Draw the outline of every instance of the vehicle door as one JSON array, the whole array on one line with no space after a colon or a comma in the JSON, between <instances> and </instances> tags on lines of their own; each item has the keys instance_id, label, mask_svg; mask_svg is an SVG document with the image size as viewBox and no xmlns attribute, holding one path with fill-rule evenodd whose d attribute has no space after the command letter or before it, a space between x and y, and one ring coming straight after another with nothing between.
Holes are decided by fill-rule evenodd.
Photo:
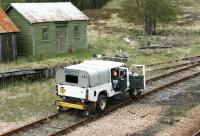
<instances>
[{"instance_id":1,"label":"vehicle door","mask_svg":"<svg viewBox=\"0 0 200 136\"><path fill-rule=\"evenodd\" d=\"M128 77L128 68L123 67L119 67L119 89L118 90L123 92L124 91L127 89L128 83L127 85Z\"/></svg>"},{"instance_id":2,"label":"vehicle door","mask_svg":"<svg viewBox=\"0 0 200 136\"><path fill-rule=\"evenodd\" d=\"M146 83L145 82L145 66L143 65L132 65L131 69L129 70L133 73L130 75L129 76L130 84L130 88L133 89L140 90L138 89L143 89L145 90Z\"/></svg>"}]
</instances>

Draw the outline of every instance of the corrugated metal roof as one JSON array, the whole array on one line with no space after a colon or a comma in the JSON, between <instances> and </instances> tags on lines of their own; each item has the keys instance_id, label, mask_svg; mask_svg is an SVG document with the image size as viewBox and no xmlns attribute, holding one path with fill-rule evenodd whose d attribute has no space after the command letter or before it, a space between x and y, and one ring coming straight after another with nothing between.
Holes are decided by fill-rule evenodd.
<instances>
[{"instance_id":1,"label":"corrugated metal roof","mask_svg":"<svg viewBox=\"0 0 200 136\"><path fill-rule=\"evenodd\" d=\"M89 18L85 15L77 8L70 2L57 2L53 3L11 3L11 7L15 8L19 13L23 16L31 23L49 22L60 21L67 21L84 20L88 20Z\"/></svg>"},{"instance_id":2,"label":"corrugated metal roof","mask_svg":"<svg viewBox=\"0 0 200 136\"><path fill-rule=\"evenodd\" d=\"M19 32L19 30L16 26L11 20L5 13L1 8L0 10L0 33L6 33L15 32Z\"/></svg>"}]
</instances>

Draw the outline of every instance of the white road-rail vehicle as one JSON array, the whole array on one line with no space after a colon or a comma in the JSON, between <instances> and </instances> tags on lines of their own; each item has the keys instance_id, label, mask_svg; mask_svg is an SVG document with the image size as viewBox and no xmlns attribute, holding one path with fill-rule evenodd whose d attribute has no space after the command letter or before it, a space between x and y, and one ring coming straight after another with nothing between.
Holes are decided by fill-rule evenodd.
<instances>
[{"instance_id":1,"label":"white road-rail vehicle","mask_svg":"<svg viewBox=\"0 0 200 136\"><path fill-rule=\"evenodd\" d=\"M117 95L121 93L126 94L124 93L129 93L130 97L137 98L145 88L145 65L133 65L130 71L123 62L119 62L104 60L89 60L82 63L74 65L69 66L62 69L57 70L56 75L56 87L57 95L61 97L61 100L55 101L59 111L62 111L67 108L71 108L78 109L86 111L92 111L103 112L106 108L108 104L108 99ZM136 74L132 69L134 67L141 70L141 74ZM115 75L112 74L115 73Z\"/></svg>"}]
</instances>

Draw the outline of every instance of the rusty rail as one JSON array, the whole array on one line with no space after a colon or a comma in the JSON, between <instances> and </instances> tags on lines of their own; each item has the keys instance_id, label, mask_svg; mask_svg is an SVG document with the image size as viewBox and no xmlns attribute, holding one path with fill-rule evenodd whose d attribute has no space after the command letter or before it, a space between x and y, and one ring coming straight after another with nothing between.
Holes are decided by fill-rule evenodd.
<instances>
[{"instance_id":1,"label":"rusty rail","mask_svg":"<svg viewBox=\"0 0 200 136\"><path fill-rule=\"evenodd\" d=\"M54 113L50 115L49 116L42 119L40 119L34 122L32 122L26 125L20 127L12 130L8 132L1 134L0 136L9 136L15 134L19 132L24 131L37 125L37 124L41 124L44 123L49 119L53 119L59 116L59 113Z\"/></svg>"},{"instance_id":2,"label":"rusty rail","mask_svg":"<svg viewBox=\"0 0 200 136\"><path fill-rule=\"evenodd\" d=\"M187 70L191 68L193 68L197 66L200 66L200 61L198 62L197 63L187 67L181 68L177 70L175 70L171 72L156 76L150 79L148 79L147 78L146 83L150 83L150 82L158 80L165 77L170 76L179 72L181 72Z\"/></svg>"},{"instance_id":3,"label":"rusty rail","mask_svg":"<svg viewBox=\"0 0 200 136\"><path fill-rule=\"evenodd\" d=\"M149 70L152 71L150 72L155 71L166 70L180 67L186 66L192 64L199 63L200 61L195 61L193 62L194 61L186 63L175 65L169 66L156 69Z\"/></svg>"},{"instance_id":4,"label":"rusty rail","mask_svg":"<svg viewBox=\"0 0 200 136\"><path fill-rule=\"evenodd\" d=\"M151 64L145 66L147 66L152 67L150 66L155 66L165 64L176 62L187 60L198 58L200 58L200 56L190 56L192 57L188 57L180 59L173 60L162 62Z\"/></svg>"},{"instance_id":5,"label":"rusty rail","mask_svg":"<svg viewBox=\"0 0 200 136\"><path fill-rule=\"evenodd\" d=\"M200 136L200 130L198 131L194 134L191 136Z\"/></svg>"},{"instance_id":6,"label":"rusty rail","mask_svg":"<svg viewBox=\"0 0 200 136\"><path fill-rule=\"evenodd\" d=\"M96 114L90 117L76 123L70 126L64 127L66 128L60 129L60 130L49 135L50 136L56 136L69 133L77 128L86 124L87 123L93 122L94 121L106 115L111 113L111 112L123 107L131 104L133 100L129 99L125 101L110 108L103 113L101 114ZM194 78L200 75L200 72L198 72L194 74L177 80L164 85L149 91L148 92L143 94L142 97L144 97L151 94L152 93L159 91L160 91L171 86L182 82L188 80L192 78Z\"/></svg>"}]
</instances>

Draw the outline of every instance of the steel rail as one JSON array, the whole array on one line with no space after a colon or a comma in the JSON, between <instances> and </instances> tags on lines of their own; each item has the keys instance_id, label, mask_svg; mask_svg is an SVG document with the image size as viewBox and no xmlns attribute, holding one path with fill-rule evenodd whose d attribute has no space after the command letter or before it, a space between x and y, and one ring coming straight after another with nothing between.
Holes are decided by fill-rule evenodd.
<instances>
[{"instance_id":1,"label":"steel rail","mask_svg":"<svg viewBox=\"0 0 200 136\"><path fill-rule=\"evenodd\" d=\"M161 75L156 76L150 79L148 79L147 78L146 83L150 83L150 82L158 80L162 78L170 76L179 72L181 72L189 69L192 68L199 66L200 66L200 61L197 63L192 65L182 68L175 70L171 72L166 73Z\"/></svg>"},{"instance_id":2,"label":"steel rail","mask_svg":"<svg viewBox=\"0 0 200 136\"><path fill-rule=\"evenodd\" d=\"M52 114L47 117L40 119L38 119L38 120L25 125L18 128L12 130L8 132L1 134L0 136L9 136L17 133L21 131L24 131L37 125L37 124L41 124L45 123L48 119L53 119L58 117L59 115L59 113L54 113Z\"/></svg>"},{"instance_id":3,"label":"steel rail","mask_svg":"<svg viewBox=\"0 0 200 136\"><path fill-rule=\"evenodd\" d=\"M191 136L200 136L200 130L196 131L198 132L194 132L196 133Z\"/></svg>"},{"instance_id":4,"label":"steel rail","mask_svg":"<svg viewBox=\"0 0 200 136\"><path fill-rule=\"evenodd\" d=\"M133 101L130 99L127 100L110 108L105 111L104 113L100 114L96 114L90 117L76 123L70 126L66 126L65 128L61 129L60 130L49 135L50 136L56 136L69 133L77 128L86 124L94 121L108 114L109 114L114 111L125 106L130 105ZM171 86L182 82L196 77L199 76L200 76L200 72L198 72L196 73L183 78L177 80L164 85L157 88L151 90L146 93L142 94L142 98L158 91L160 91Z\"/></svg>"},{"instance_id":5,"label":"steel rail","mask_svg":"<svg viewBox=\"0 0 200 136\"><path fill-rule=\"evenodd\" d=\"M165 64L176 62L187 60L193 59L196 58L200 58L200 56L190 56L192 57L188 57L180 59L173 60L162 62L151 64L147 65L145 65L149 67L154 66Z\"/></svg>"},{"instance_id":6,"label":"steel rail","mask_svg":"<svg viewBox=\"0 0 200 136\"><path fill-rule=\"evenodd\" d=\"M175 65L169 66L156 69L149 70L152 71L150 72L155 71L166 70L170 69L175 68L186 66L192 64L199 63L200 61L198 61L194 62L196 61L192 62L194 61L186 63Z\"/></svg>"}]
</instances>

